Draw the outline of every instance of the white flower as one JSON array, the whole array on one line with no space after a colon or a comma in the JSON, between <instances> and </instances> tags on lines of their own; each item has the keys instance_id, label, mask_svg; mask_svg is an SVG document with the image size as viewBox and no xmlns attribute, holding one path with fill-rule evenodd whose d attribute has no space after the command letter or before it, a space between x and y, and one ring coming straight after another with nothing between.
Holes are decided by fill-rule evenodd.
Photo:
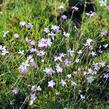
<instances>
[{"instance_id":1,"label":"white flower","mask_svg":"<svg viewBox=\"0 0 109 109\"><path fill-rule=\"evenodd\" d=\"M86 44L90 45L93 41L93 40L89 38L88 40L87 38Z\"/></svg>"},{"instance_id":2,"label":"white flower","mask_svg":"<svg viewBox=\"0 0 109 109\"><path fill-rule=\"evenodd\" d=\"M92 74L93 72L93 71L90 67L90 70L89 68L87 74Z\"/></svg>"},{"instance_id":3,"label":"white flower","mask_svg":"<svg viewBox=\"0 0 109 109\"><path fill-rule=\"evenodd\" d=\"M80 55L81 53L82 55L82 50L80 50L76 53Z\"/></svg>"},{"instance_id":4,"label":"white flower","mask_svg":"<svg viewBox=\"0 0 109 109\"><path fill-rule=\"evenodd\" d=\"M3 31L3 37L7 37L6 36L9 32L10 31L5 31L7 32Z\"/></svg>"},{"instance_id":5,"label":"white flower","mask_svg":"<svg viewBox=\"0 0 109 109\"><path fill-rule=\"evenodd\" d=\"M109 74L104 74L104 78L108 79L109 78Z\"/></svg>"},{"instance_id":6,"label":"white flower","mask_svg":"<svg viewBox=\"0 0 109 109\"><path fill-rule=\"evenodd\" d=\"M71 78L71 74L69 74L66 76L70 79Z\"/></svg>"},{"instance_id":7,"label":"white flower","mask_svg":"<svg viewBox=\"0 0 109 109\"><path fill-rule=\"evenodd\" d=\"M75 62L78 63L79 63L80 59L76 59Z\"/></svg>"},{"instance_id":8,"label":"white flower","mask_svg":"<svg viewBox=\"0 0 109 109\"><path fill-rule=\"evenodd\" d=\"M90 54L93 56L96 56L97 55L96 52L92 51Z\"/></svg>"},{"instance_id":9,"label":"white flower","mask_svg":"<svg viewBox=\"0 0 109 109\"><path fill-rule=\"evenodd\" d=\"M55 82L52 80L50 81L48 81L48 87L54 88L53 87L55 86Z\"/></svg>"},{"instance_id":10,"label":"white flower","mask_svg":"<svg viewBox=\"0 0 109 109\"><path fill-rule=\"evenodd\" d=\"M106 6L107 0L99 0L100 6Z\"/></svg>"},{"instance_id":11,"label":"white flower","mask_svg":"<svg viewBox=\"0 0 109 109\"><path fill-rule=\"evenodd\" d=\"M24 50L20 50L19 49L18 54L24 55Z\"/></svg>"},{"instance_id":12,"label":"white flower","mask_svg":"<svg viewBox=\"0 0 109 109\"><path fill-rule=\"evenodd\" d=\"M107 48L108 46L108 44L103 45L104 48Z\"/></svg>"},{"instance_id":13,"label":"white flower","mask_svg":"<svg viewBox=\"0 0 109 109\"><path fill-rule=\"evenodd\" d=\"M67 84L66 83L64 80L60 80L62 81L59 83L61 83L63 87Z\"/></svg>"},{"instance_id":14,"label":"white flower","mask_svg":"<svg viewBox=\"0 0 109 109\"><path fill-rule=\"evenodd\" d=\"M78 11L80 9L78 7L74 6L72 6L71 9L75 11Z\"/></svg>"},{"instance_id":15,"label":"white flower","mask_svg":"<svg viewBox=\"0 0 109 109\"><path fill-rule=\"evenodd\" d=\"M42 90L40 86L37 86L37 90L39 91L43 91Z\"/></svg>"},{"instance_id":16,"label":"white flower","mask_svg":"<svg viewBox=\"0 0 109 109\"><path fill-rule=\"evenodd\" d=\"M80 94L81 99L85 99L85 96L81 95Z\"/></svg>"},{"instance_id":17,"label":"white flower","mask_svg":"<svg viewBox=\"0 0 109 109\"><path fill-rule=\"evenodd\" d=\"M37 90L36 89L36 85L35 85L31 87L31 91Z\"/></svg>"},{"instance_id":18,"label":"white flower","mask_svg":"<svg viewBox=\"0 0 109 109\"><path fill-rule=\"evenodd\" d=\"M73 81L72 80L71 85L76 86L77 84L77 83Z\"/></svg>"},{"instance_id":19,"label":"white flower","mask_svg":"<svg viewBox=\"0 0 109 109\"><path fill-rule=\"evenodd\" d=\"M61 63L62 61L62 57L60 56L55 56L54 59L54 61L58 61L58 59Z\"/></svg>"},{"instance_id":20,"label":"white flower","mask_svg":"<svg viewBox=\"0 0 109 109\"><path fill-rule=\"evenodd\" d=\"M49 33L50 32L48 28L44 28L44 31L45 33Z\"/></svg>"},{"instance_id":21,"label":"white flower","mask_svg":"<svg viewBox=\"0 0 109 109\"><path fill-rule=\"evenodd\" d=\"M19 38L19 34L17 33L16 32L13 36L15 37L13 38L17 38L15 39Z\"/></svg>"},{"instance_id":22,"label":"white flower","mask_svg":"<svg viewBox=\"0 0 109 109\"><path fill-rule=\"evenodd\" d=\"M89 38L89 39L86 40L86 44L83 44L87 47L90 47L88 48L92 50L93 49L92 42L93 44L93 40Z\"/></svg>"},{"instance_id":23,"label":"white flower","mask_svg":"<svg viewBox=\"0 0 109 109\"><path fill-rule=\"evenodd\" d=\"M60 68L60 64L56 64L56 70L58 73L62 73L63 70L61 66Z\"/></svg>"},{"instance_id":24,"label":"white flower","mask_svg":"<svg viewBox=\"0 0 109 109\"><path fill-rule=\"evenodd\" d=\"M61 5L57 8L60 10L64 10L64 6L62 5Z\"/></svg>"},{"instance_id":25,"label":"white flower","mask_svg":"<svg viewBox=\"0 0 109 109\"><path fill-rule=\"evenodd\" d=\"M63 32L63 35L68 38L69 38L70 34L70 33Z\"/></svg>"},{"instance_id":26,"label":"white flower","mask_svg":"<svg viewBox=\"0 0 109 109\"><path fill-rule=\"evenodd\" d=\"M87 77L87 81L88 83L92 83L94 80L95 79L91 76L89 77Z\"/></svg>"},{"instance_id":27,"label":"white flower","mask_svg":"<svg viewBox=\"0 0 109 109\"><path fill-rule=\"evenodd\" d=\"M26 22L24 21L20 21L20 23L19 23L21 27L25 26L26 24Z\"/></svg>"},{"instance_id":28,"label":"white flower","mask_svg":"<svg viewBox=\"0 0 109 109\"><path fill-rule=\"evenodd\" d=\"M103 67L107 64L105 62L101 62L98 64L102 67Z\"/></svg>"},{"instance_id":29,"label":"white flower","mask_svg":"<svg viewBox=\"0 0 109 109\"><path fill-rule=\"evenodd\" d=\"M45 68L43 71L47 73L47 74L51 76L54 72L54 70L53 69L49 67L50 68Z\"/></svg>"},{"instance_id":30,"label":"white flower","mask_svg":"<svg viewBox=\"0 0 109 109\"><path fill-rule=\"evenodd\" d=\"M31 100L30 100L29 104L30 106L34 104L32 103L35 101Z\"/></svg>"},{"instance_id":31,"label":"white flower","mask_svg":"<svg viewBox=\"0 0 109 109\"><path fill-rule=\"evenodd\" d=\"M92 17L96 15L96 13L91 11L88 13L86 13L87 16Z\"/></svg>"}]
</instances>

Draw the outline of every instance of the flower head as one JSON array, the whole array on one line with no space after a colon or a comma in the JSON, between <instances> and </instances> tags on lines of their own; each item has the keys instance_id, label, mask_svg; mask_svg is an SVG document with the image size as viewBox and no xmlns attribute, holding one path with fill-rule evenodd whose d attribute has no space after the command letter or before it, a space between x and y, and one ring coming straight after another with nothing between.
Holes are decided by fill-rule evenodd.
<instances>
[{"instance_id":1,"label":"flower head","mask_svg":"<svg viewBox=\"0 0 109 109\"><path fill-rule=\"evenodd\" d=\"M53 87L55 86L55 82L52 80L50 81L48 81L48 87L54 88Z\"/></svg>"}]
</instances>

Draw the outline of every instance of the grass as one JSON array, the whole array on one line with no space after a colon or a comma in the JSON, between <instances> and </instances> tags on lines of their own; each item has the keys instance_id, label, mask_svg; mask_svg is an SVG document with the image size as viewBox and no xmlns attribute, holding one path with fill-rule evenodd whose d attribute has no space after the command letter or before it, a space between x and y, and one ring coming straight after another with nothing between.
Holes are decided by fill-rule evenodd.
<instances>
[{"instance_id":1,"label":"grass","mask_svg":"<svg viewBox=\"0 0 109 109\"><path fill-rule=\"evenodd\" d=\"M97 0L96 1L96 15L92 17L86 16L85 12L83 15L83 20L80 28L73 26L75 25L72 19L73 15L63 22L62 19L58 19L58 16L62 16L63 12L59 11L58 6L64 5L66 11L69 5L69 0L27 0L8 0L4 0L2 8L2 15L0 15L0 45L5 46L9 52L5 56L1 55L2 51L0 49L0 109L65 109L63 108L72 109L108 109L109 93L108 83L109 79L104 77L104 75L108 74L109 68L108 69L109 59L109 46L105 48L104 45L109 44L109 34L103 37L101 33L106 31L109 32L109 10L105 6L101 7ZM44 29L48 27L49 31L56 33L52 29L52 25L58 25L60 29L60 32L57 32L53 39L48 33L44 33ZM49 47L38 47L39 42L43 38L50 38L52 43L51 46L47 45ZM21 27L19 23L24 20L27 24L30 23L33 25L33 29L29 29L25 26ZM44 56L38 56L39 51L39 50L43 50L46 52ZM66 54L57 61L53 60L56 55L59 59L61 53ZM28 68L26 73L21 70L22 62L24 67ZM70 37L66 37L62 32L70 33ZM55 84L49 87L49 83L52 79ZM38 51L30 52L31 48L36 48ZM18 54L19 50L24 50L24 54ZM19 36L19 38L15 38L14 35L16 32ZM96 57L91 55L92 51L96 53ZM47 69L51 68L52 70L48 71L44 71L47 67ZM3 33L7 31L10 31L5 35ZM40 86L42 90L38 90L38 86ZM33 40L36 44L31 44ZM14 92L16 87L18 92ZM102 53L98 53L101 49ZM33 55L29 60L29 56ZM97 66L93 66L95 62ZM53 73L50 77L49 73ZM26 38L30 39L28 42ZM91 41L88 42L89 38ZM35 95L33 98L33 93ZM31 101L33 103L30 105ZM74 50L74 52L70 50ZM70 52L69 54L68 49Z\"/></svg>"}]
</instances>

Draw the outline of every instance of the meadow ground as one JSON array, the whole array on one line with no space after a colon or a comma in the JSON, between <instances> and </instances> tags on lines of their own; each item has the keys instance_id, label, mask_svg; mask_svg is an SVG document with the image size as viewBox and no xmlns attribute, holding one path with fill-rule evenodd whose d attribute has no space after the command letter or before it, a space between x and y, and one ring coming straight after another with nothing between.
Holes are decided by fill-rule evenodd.
<instances>
[{"instance_id":1,"label":"meadow ground","mask_svg":"<svg viewBox=\"0 0 109 109\"><path fill-rule=\"evenodd\" d=\"M81 14L81 20L75 18L74 14L78 13L81 9L76 6L78 5L73 5L69 7L70 0L4 0L1 6L0 15L0 109L109 109L109 0L97 0L93 1L95 10L94 12L85 12L85 9L87 2L82 0L74 0L74 1L84 6L83 14ZM70 14L68 10L70 10Z\"/></svg>"}]
</instances>

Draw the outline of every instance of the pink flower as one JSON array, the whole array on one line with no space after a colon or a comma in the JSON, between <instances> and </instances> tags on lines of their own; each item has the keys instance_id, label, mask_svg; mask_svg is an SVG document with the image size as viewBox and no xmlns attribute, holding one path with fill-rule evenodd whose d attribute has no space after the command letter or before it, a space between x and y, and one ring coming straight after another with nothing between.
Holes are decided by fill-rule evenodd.
<instances>
[{"instance_id":1,"label":"pink flower","mask_svg":"<svg viewBox=\"0 0 109 109\"><path fill-rule=\"evenodd\" d=\"M44 56L46 52L44 50L41 50L37 51L37 56Z\"/></svg>"},{"instance_id":2,"label":"pink flower","mask_svg":"<svg viewBox=\"0 0 109 109\"><path fill-rule=\"evenodd\" d=\"M108 3L106 7L107 7L108 10L109 8L109 4Z\"/></svg>"},{"instance_id":3,"label":"pink flower","mask_svg":"<svg viewBox=\"0 0 109 109\"><path fill-rule=\"evenodd\" d=\"M52 80L50 81L48 81L48 87L54 88L53 87L55 86L55 82Z\"/></svg>"},{"instance_id":4,"label":"pink flower","mask_svg":"<svg viewBox=\"0 0 109 109\"><path fill-rule=\"evenodd\" d=\"M66 20L67 18L67 16L66 15L62 15L61 18L62 20Z\"/></svg>"},{"instance_id":5,"label":"pink flower","mask_svg":"<svg viewBox=\"0 0 109 109\"><path fill-rule=\"evenodd\" d=\"M39 41L38 46L38 47L42 48L46 47L44 48L50 47L52 43L50 38L43 38Z\"/></svg>"}]
</instances>

